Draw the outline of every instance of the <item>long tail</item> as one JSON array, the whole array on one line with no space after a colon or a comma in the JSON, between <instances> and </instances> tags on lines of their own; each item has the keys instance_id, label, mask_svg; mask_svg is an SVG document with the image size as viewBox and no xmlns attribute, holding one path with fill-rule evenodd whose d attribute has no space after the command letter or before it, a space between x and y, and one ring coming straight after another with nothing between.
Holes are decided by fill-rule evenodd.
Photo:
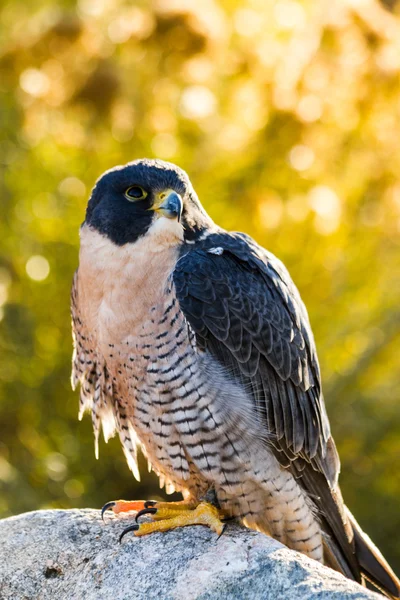
<instances>
[{"instance_id":1,"label":"long tail","mask_svg":"<svg viewBox=\"0 0 400 600\"><path fill-rule=\"evenodd\" d=\"M356 557L359 563L362 576L390 598L395 599L400 599L400 581L395 574L381 553L371 540L368 535L364 533L351 513L346 506L346 511L354 533L354 540Z\"/></svg>"},{"instance_id":2,"label":"long tail","mask_svg":"<svg viewBox=\"0 0 400 600\"><path fill-rule=\"evenodd\" d=\"M338 541L335 536L323 534L324 546L324 554L325 564L364 585L368 582L384 594L393 600L400 599L400 582L387 562L378 549L371 540L368 535L364 533L353 516L347 508L343 506L347 519L347 523L352 533L352 559L350 563L349 556L343 553L343 545L337 543Z\"/></svg>"},{"instance_id":3,"label":"long tail","mask_svg":"<svg viewBox=\"0 0 400 600\"><path fill-rule=\"evenodd\" d=\"M306 465L298 480L311 496L316 507L320 520L323 538L324 552L324 561L326 565L342 573L347 577L363 584L370 583L390 598L400 600L400 581L380 552L366 534L362 530L353 516L344 503L339 486L330 487L325 476Z\"/></svg>"}]
</instances>

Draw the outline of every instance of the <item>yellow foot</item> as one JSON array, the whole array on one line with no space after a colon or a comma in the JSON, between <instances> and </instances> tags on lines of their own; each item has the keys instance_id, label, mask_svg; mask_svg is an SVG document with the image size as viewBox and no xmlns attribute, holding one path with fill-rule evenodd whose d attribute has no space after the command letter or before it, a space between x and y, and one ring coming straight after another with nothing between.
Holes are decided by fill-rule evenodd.
<instances>
[{"instance_id":1,"label":"yellow foot","mask_svg":"<svg viewBox=\"0 0 400 600\"><path fill-rule=\"evenodd\" d=\"M104 505L101 510L101 516L104 521L104 513L108 510L112 510L116 514L123 512L136 511L140 511L147 508L155 505L157 503L154 501L132 501L118 500L109 502Z\"/></svg>"},{"instance_id":2,"label":"yellow foot","mask_svg":"<svg viewBox=\"0 0 400 600\"><path fill-rule=\"evenodd\" d=\"M207 502L196 503L184 501L180 503L155 502L145 503L148 505L137 513L135 520L137 521L139 517L145 514L151 515L154 521L149 523L135 524L124 529L120 537L120 542L126 533L133 531L135 536L139 537L150 533L164 531L180 527L191 525L205 525L209 527L220 536L223 533L225 525L222 523L220 513L217 508Z\"/></svg>"},{"instance_id":3,"label":"yellow foot","mask_svg":"<svg viewBox=\"0 0 400 600\"><path fill-rule=\"evenodd\" d=\"M169 508L180 512L184 509L188 510L196 508L199 503L189 500L185 500L178 502L159 502L150 500L146 501L142 500L138 501L133 501L117 500L106 503L101 510L101 516L104 521L104 513L108 510L112 510L116 514L124 512L136 511L136 512L145 510L157 506L157 508Z\"/></svg>"}]
</instances>

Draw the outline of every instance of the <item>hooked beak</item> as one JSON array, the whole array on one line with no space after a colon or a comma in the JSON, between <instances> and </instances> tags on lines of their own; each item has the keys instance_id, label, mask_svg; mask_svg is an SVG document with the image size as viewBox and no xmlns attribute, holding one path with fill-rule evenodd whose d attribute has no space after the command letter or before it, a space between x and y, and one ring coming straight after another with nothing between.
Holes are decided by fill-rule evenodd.
<instances>
[{"instance_id":1,"label":"hooked beak","mask_svg":"<svg viewBox=\"0 0 400 600\"><path fill-rule=\"evenodd\" d=\"M183 206L183 202L181 196L172 190L167 190L160 193L156 195L156 200L152 208L163 216L170 219L177 219L178 222L180 222Z\"/></svg>"}]
</instances>

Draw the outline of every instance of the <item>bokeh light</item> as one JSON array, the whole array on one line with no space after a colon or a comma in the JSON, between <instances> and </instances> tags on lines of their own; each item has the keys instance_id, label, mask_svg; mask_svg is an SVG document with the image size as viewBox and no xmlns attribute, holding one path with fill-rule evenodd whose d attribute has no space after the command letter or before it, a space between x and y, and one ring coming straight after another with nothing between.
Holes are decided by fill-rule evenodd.
<instances>
[{"instance_id":1,"label":"bokeh light","mask_svg":"<svg viewBox=\"0 0 400 600\"><path fill-rule=\"evenodd\" d=\"M44 507L100 506L112 498L152 498L164 496L153 473L141 462L141 483L134 482L116 438L100 445L100 460L95 460L90 418L77 422L78 397L70 388L71 345L69 299L71 280L78 261L79 230L90 191L103 170L145 156L171 160L186 169L207 211L220 226L247 232L286 263L308 308L320 359L324 392L333 432L342 460L341 484L348 507L400 573L399 509L400 399L400 1L346 0L339 2L300 0L205 0L199 3L180 0L158 0L152 3L127 0L40 0L31 3L9 0L1 4L0 97L0 514L4 516Z\"/></svg>"},{"instance_id":2,"label":"bokeh light","mask_svg":"<svg viewBox=\"0 0 400 600\"><path fill-rule=\"evenodd\" d=\"M42 281L46 279L50 271L50 267L48 262L46 258L42 256L38 255L34 255L29 258L26 264L26 271L28 275L32 280L37 281Z\"/></svg>"}]
</instances>

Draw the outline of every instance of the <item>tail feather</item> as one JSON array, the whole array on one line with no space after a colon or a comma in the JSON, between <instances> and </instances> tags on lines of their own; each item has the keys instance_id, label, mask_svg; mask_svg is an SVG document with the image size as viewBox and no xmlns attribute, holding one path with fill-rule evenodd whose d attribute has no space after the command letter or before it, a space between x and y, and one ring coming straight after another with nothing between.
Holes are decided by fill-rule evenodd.
<instances>
[{"instance_id":1,"label":"tail feather","mask_svg":"<svg viewBox=\"0 0 400 600\"><path fill-rule=\"evenodd\" d=\"M390 598L400 600L400 582L382 555L369 538L362 530L350 512L344 504L339 485L335 485L336 477L332 477L332 482L328 481L326 474L329 470L329 466L322 471L318 471L309 463L303 463L300 470L298 466L298 460L294 460L290 466L298 482L304 489L315 506L315 511L319 518L323 538L324 556L324 561L326 565L342 573L347 577L359 583L370 583ZM329 462L339 468L338 458L335 454L335 447L332 441L330 451L333 455Z\"/></svg>"},{"instance_id":2,"label":"tail feather","mask_svg":"<svg viewBox=\"0 0 400 600\"><path fill-rule=\"evenodd\" d=\"M354 566L351 570L348 560L344 555L341 548L336 542L335 538L324 531L322 531L322 536L324 555L324 564L332 569L337 571L350 579L361 583L361 574L355 574Z\"/></svg>"},{"instance_id":3,"label":"tail feather","mask_svg":"<svg viewBox=\"0 0 400 600\"><path fill-rule=\"evenodd\" d=\"M367 535L362 530L353 516L346 506L346 511L354 533L354 540L356 557L359 563L362 576L390 598L395 599L400 599L400 581L394 573L389 565L380 552Z\"/></svg>"}]
</instances>

